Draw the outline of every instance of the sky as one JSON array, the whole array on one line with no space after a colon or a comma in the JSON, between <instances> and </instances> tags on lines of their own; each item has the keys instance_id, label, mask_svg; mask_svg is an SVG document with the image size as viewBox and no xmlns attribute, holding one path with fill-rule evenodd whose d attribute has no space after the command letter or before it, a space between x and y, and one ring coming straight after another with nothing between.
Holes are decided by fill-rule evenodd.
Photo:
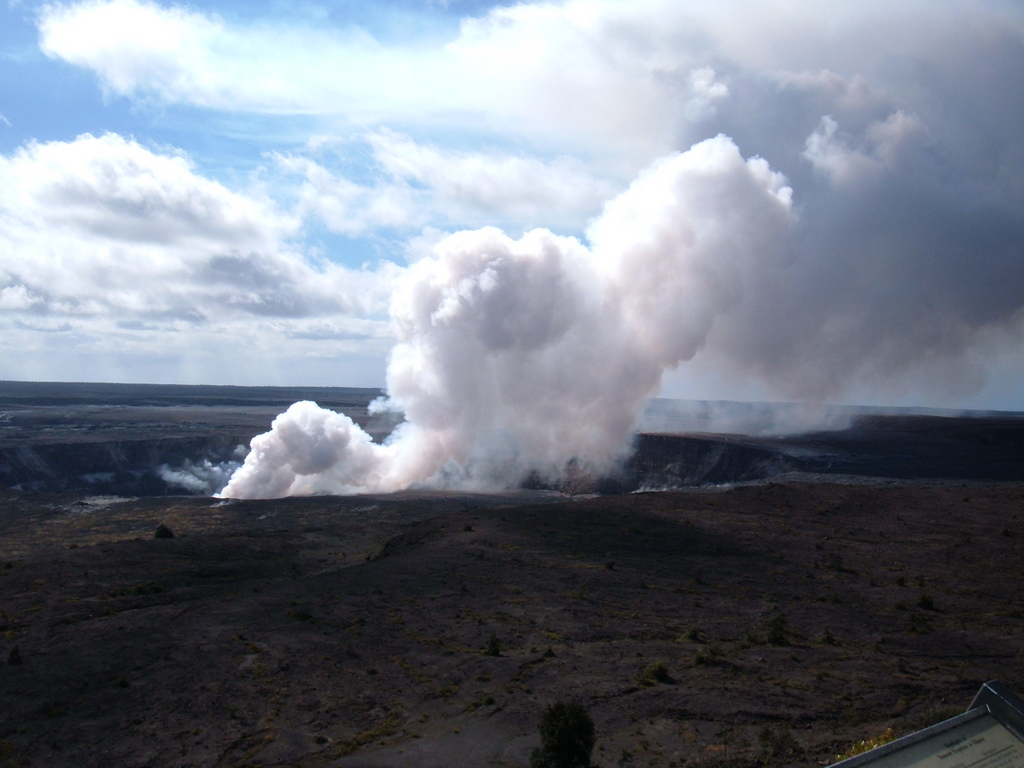
<instances>
[{"instance_id":1,"label":"sky","mask_svg":"<svg viewBox=\"0 0 1024 768\"><path fill-rule=\"evenodd\" d=\"M1024 2L883 2L590 0L502 5L479 2L149 2L118 0L54 3L7 0L0 10L0 379L288 385L382 386L397 379L393 350L409 342L410 275L436 285L451 278L452 242L540 257L533 243L552 243L582 294L589 263L624 264L617 253L657 253L644 280L623 274L606 283L622 300L613 321L633 334L576 332L545 348L571 361L586 343L615 344L611 367L630 364L640 346L657 362L636 393L704 399L772 400L1024 410Z\"/></svg>"}]
</instances>

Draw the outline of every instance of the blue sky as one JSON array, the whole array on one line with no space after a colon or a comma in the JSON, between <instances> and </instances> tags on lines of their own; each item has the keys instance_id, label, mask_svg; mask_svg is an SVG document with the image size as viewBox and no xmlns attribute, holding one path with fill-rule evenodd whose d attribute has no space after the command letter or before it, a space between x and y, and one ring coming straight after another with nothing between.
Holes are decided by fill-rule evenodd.
<instances>
[{"instance_id":1,"label":"blue sky","mask_svg":"<svg viewBox=\"0 0 1024 768\"><path fill-rule=\"evenodd\" d=\"M449 234L494 225L514 239L538 227L591 244L593 231L634 248L603 224L605 206L665 159L722 134L747 158L759 157L789 190L792 221L787 231L697 258L682 245L666 255L665 271L682 273L705 261L727 299L679 334L698 339L661 379L663 394L714 399L771 399L1024 409L1024 10L1017 2L786 3L574 0L558 3L189 3L92 0L54 4L11 1L0 12L0 378L381 386L396 337L394 288ZM695 307L708 305L708 284L697 281L670 300ZM736 201L707 215L740 222L754 215Z\"/></svg>"}]
</instances>

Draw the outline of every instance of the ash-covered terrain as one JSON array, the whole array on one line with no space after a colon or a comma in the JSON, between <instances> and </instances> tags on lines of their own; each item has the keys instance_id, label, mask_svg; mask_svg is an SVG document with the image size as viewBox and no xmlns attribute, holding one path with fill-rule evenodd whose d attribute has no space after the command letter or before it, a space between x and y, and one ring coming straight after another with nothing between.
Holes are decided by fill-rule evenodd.
<instances>
[{"instance_id":1,"label":"ash-covered terrain","mask_svg":"<svg viewBox=\"0 0 1024 768\"><path fill-rule=\"evenodd\" d=\"M596 766L681 766L737 768L826 765L856 740L917 729L964 709L982 681L999 679L1024 692L1024 549L1024 432L1018 416L850 415L848 425L790 437L645 433L628 463L608 478L570 477L562 485L490 494L434 491L250 501L217 500L173 485L171 471L224 461L292 400L304 396L350 413L380 440L395 426L365 410L375 390L288 390L75 385L79 399L68 401L69 385L4 385L0 498L0 766L527 766L540 715L551 702L578 697L596 722ZM661 429L674 426L658 404ZM175 536L154 538L161 524Z\"/></svg>"}]
</instances>

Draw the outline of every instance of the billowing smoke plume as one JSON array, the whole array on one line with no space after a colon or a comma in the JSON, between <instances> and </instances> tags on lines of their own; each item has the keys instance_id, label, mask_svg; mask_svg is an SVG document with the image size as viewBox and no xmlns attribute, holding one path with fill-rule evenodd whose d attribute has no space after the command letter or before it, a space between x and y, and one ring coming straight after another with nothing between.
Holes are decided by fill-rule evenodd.
<instances>
[{"instance_id":1,"label":"billowing smoke plume","mask_svg":"<svg viewBox=\"0 0 1024 768\"><path fill-rule=\"evenodd\" d=\"M302 401L274 420L271 431L253 439L249 456L220 494L226 497L277 497L294 494L393 491L430 480L495 485L511 483L530 470L554 478L572 461L602 471L626 453L644 401L658 390L663 372L696 355L718 319L742 302L746 293L784 265L795 220L785 179L760 158L744 160L733 141L721 135L654 163L629 189L608 204L588 232L590 246L537 229L515 241L493 227L454 234L435 246L434 255L409 267L392 296L390 312L398 342L391 353L387 374L388 407L404 412L406 420L381 446L347 417Z\"/></svg>"}]
</instances>

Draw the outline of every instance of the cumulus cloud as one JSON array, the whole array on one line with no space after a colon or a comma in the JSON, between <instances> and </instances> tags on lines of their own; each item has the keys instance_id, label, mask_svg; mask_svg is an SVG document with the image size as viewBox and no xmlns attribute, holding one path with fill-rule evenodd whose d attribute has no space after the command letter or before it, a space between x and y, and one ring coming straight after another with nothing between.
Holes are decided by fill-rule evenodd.
<instances>
[{"instance_id":1,"label":"cumulus cloud","mask_svg":"<svg viewBox=\"0 0 1024 768\"><path fill-rule=\"evenodd\" d=\"M272 323L300 326L308 319L352 319L368 331L366 318L384 309L395 267L374 271L353 271L328 262L316 266L286 245L300 223L257 191L235 192L198 174L188 159L177 152L155 152L119 135L85 135L69 142L31 143L0 159L0 320L22 324L72 322L71 328L95 333L116 331L201 328L234 336L234 324L265 320L264 330L273 332ZM387 335L382 327L371 335Z\"/></svg>"},{"instance_id":2,"label":"cumulus cloud","mask_svg":"<svg viewBox=\"0 0 1024 768\"><path fill-rule=\"evenodd\" d=\"M243 250L262 247L295 230L296 222L272 208L268 201L231 192L219 184L199 176L184 155L156 153L114 133L98 137L86 134L71 142L32 143L1 161L0 170L4 175L4 209L22 220L115 242L172 246L229 243Z\"/></svg>"}]
</instances>

